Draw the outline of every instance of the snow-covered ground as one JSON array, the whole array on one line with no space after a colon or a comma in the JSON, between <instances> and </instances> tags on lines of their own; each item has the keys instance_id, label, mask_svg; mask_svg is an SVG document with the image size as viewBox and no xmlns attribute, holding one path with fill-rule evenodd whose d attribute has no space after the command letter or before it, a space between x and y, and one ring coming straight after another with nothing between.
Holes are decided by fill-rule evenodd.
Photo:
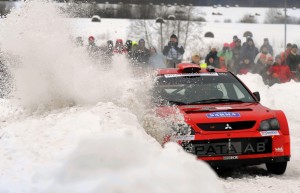
<instances>
[{"instance_id":1,"label":"snow-covered ground","mask_svg":"<svg viewBox=\"0 0 300 193\"><path fill-rule=\"evenodd\" d=\"M104 40L121 37L127 39L129 20L104 20L99 24L91 23L81 19L70 21L58 14L55 4L29 2L25 8L14 11L0 25L0 49L17 57L22 64L14 71L17 91L12 99L0 99L0 192L10 193L49 192L147 192L184 192L227 193L278 192L295 193L300 191L300 135L299 126L300 84L294 82L266 87L258 75L250 74L239 76L249 87L252 91L260 91L262 104L274 109L282 109L286 114L290 127L292 146L292 157L284 176L267 175L264 166L243 168L220 178L203 161L196 161L194 156L186 153L176 144L172 143L162 148L156 140L146 133L152 132L142 126L143 116L146 112L148 91L151 87L151 75L135 77L125 59L121 57L115 57L110 71L102 70L101 65L89 59L84 50L73 46L70 36L79 35L87 36L94 35ZM264 25L256 25L256 37L262 40L264 36ZM297 29L289 37L291 41L296 41ZM225 41L220 37L216 36L216 41ZM233 33L227 32L230 41ZM225 25L216 22L215 27ZM269 32L272 37L279 34Z\"/></svg>"}]
</instances>

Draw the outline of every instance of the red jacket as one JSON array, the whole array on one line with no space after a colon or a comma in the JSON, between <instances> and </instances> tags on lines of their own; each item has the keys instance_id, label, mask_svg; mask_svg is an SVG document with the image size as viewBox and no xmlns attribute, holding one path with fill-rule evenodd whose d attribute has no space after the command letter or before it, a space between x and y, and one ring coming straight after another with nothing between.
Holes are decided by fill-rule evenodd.
<instances>
[{"instance_id":1,"label":"red jacket","mask_svg":"<svg viewBox=\"0 0 300 193\"><path fill-rule=\"evenodd\" d=\"M283 64L285 63L285 59L287 58L291 51L292 50L288 49L284 52L284 51L280 53L281 60Z\"/></svg>"},{"instance_id":2,"label":"red jacket","mask_svg":"<svg viewBox=\"0 0 300 193\"><path fill-rule=\"evenodd\" d=\"M268 70L270 74L273 78L277 78L279 79L281 83L283 83L287 82L291 80L291 72L289 66L285 65L275 65L271 66Z\"/></svg>"}]
</instances>

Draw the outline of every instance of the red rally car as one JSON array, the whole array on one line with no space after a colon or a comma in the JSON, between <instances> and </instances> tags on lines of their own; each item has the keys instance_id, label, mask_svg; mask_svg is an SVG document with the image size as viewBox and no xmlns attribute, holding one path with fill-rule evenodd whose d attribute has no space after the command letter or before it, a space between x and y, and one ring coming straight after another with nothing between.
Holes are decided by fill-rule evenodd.
<instances>
[{"instance_id":1,"label":"red rally car","mask_svg":"<svg viewBox=\"0 0 300 193\"><path fill-rule=\"evenodd\" d=\"M260 96L258 92L253 93L247 88L245 84L229 71L209 67L202 69L197 65L183 63L178 65L178 68L158 70L156 81L153 90L153 101L156 106L155 111L158 116L165 117L178 112L183 115L185 124L174 122L173 134L165 136L165 142L172 141L178 142L186 151L196 155L198 159L204 160L209 163L212 167L228 167L246 165L256 165L265 163L268 171L274 174L283 174L287 168L287 163L290 159L290 140L288 123L285 114L280 110L272 110L260 104Z\"/></svg>"}]
</instances>

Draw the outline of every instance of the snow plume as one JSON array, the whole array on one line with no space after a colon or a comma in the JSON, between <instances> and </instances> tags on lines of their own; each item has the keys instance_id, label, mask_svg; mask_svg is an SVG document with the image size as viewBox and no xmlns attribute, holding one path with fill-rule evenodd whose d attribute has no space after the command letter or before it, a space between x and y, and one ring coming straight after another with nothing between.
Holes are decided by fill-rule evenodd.
<instances>
[{"instance_id":1,"label":"snow plume","mask_svg":"<svg viewBox=\"0 0 300 193\"><path fill-rule=\"evenodd\" d=\"M13 96L21 100L21 104L34 110L38 109L42 111L76 104L95 104L98 102L115 102L123 105L127 105L132 108L138 109L134 103L134 95L138 92L136 86L145 87L145 85L137 82L133 77L127 61L124 56L117 56L112 60L111 69L107 70L101 59L91 60L84 48L79 48L74 46L74 39L71 35L72 31L66 18L60 11L57 3L46 1L30 1L23 4L21 8L12 11L1 28L0 33L0 39L2 50L11 57L6 61L10 66L14 78L15 86ZM127 101L129 97L133 102L125 104L121 102Z\"/></svg>"}]
</instances>

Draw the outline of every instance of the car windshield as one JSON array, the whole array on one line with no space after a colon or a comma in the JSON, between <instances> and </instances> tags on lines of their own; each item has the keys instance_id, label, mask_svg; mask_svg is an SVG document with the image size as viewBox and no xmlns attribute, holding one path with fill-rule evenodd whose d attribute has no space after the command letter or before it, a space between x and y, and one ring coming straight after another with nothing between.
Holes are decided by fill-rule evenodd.
<instances>
[{"instance_id":1,"label":"car windshield","mask_svg":"<svg viewBox=\"0 0 300 193\"><path fill-rule=\"evenodd\" d=\"M155 85L153 89L153 102L160 105L183 105L198 104L221 103L251 103L256 102L255 100L249 92L238 79L237 79L230 73L225 73L221 73L199 74L199 76L191 75L163 75L158 77L156 81Z\"/></svg>"}]
</instances>

